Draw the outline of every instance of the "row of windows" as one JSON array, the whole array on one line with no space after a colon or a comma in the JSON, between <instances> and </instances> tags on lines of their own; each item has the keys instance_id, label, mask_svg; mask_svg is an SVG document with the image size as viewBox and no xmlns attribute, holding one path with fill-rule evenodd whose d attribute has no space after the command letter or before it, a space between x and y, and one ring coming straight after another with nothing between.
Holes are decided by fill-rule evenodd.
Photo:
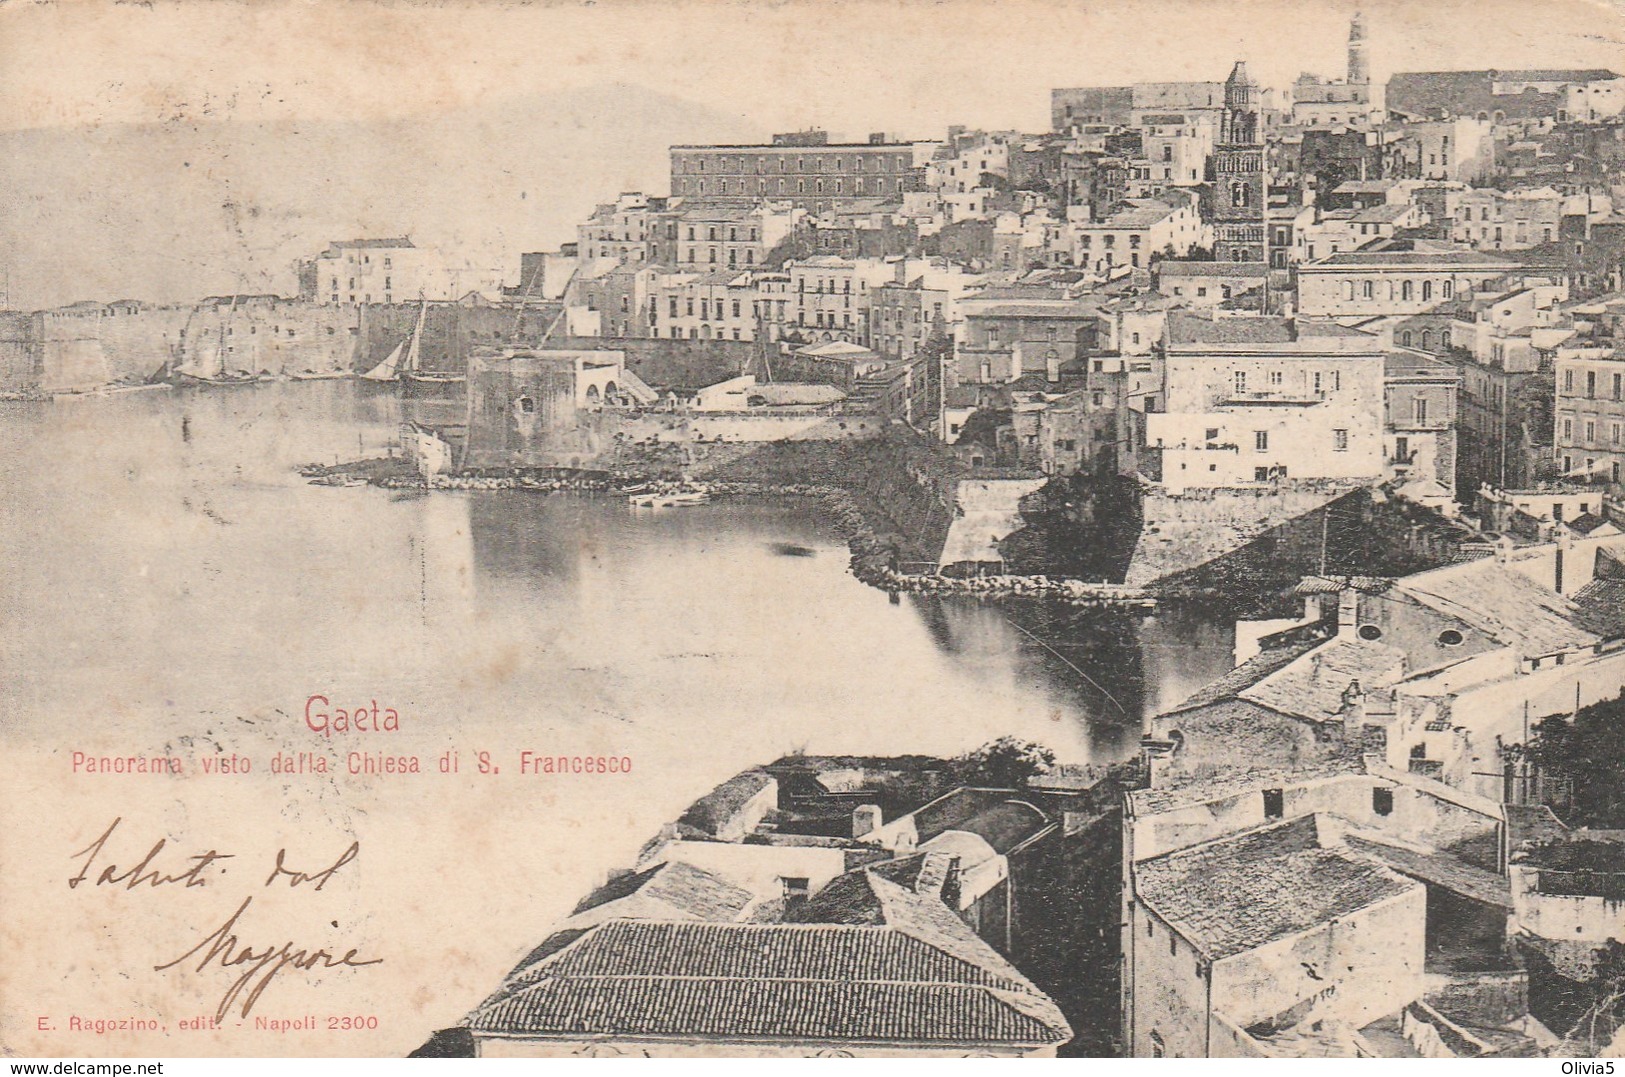
<instances>
[{"instance_id":1,"label":"row of windows","mask_svg":"<svg viewBox=\"0 0 1625 1077\"><path fill-rule=\"evenodd\" d=\"M1417 283L1409 278L1396 282L1389 280L1386 298L1390 300L1397 299L1406 302L1413 301L1419 295L1422 302L1431 301L1437 293L1444 300L1452 299L1454 292L1454 279L1445 279L1436 285L1433 280L1423 279L1418 289ZM1360 280L1345 279L1341 283L1342 296L1344 300L1351 301L1357 298L1368 300L1377 298L1377 282L1370 279Z\"/></svg>"},{"instance_id":2,"label":"row of windows","mask_svg":"<svg viewBox=\"0 0 1625 1077\"><path fill-rule=\"evenodd\" d=\"M1141 244L1141 236L1137 234L1128 234L1128 241L1131 248L1138 249ZM1103 245L1108 248L1113 247L1117 238L1116 234L1107 233L1103 237ZM1092 244L1092 235L1085 233L1080 236L1080 244L1085 249L1089 249Z\"/></svg>"},{"instance_id":3,"label":"row of windows","mask_svg":"<svg viewBox=\"0 0 1625 1077\"><path fill-rule=\"evenodd\" d=\"M863 178L859 177L852 180L852 195L881 195L887 193L885 178L875 178L870 186ZM720 195L747 195L749 191L745 180L730 181L723 179L718 181L713 193ZM763 195L771 193L788 194L787 181L782 178L777 180L776 192L771 189L767 179L758 180L756 194ZM846 193L844 177L836 177L833 181L832 194L842 195ZM706 194L706 180L700 179L693 183L693 193L702 196ZM808 193L807 180L798 178L795 182L795 193L802 194ZM826 192L825 180L821 177L814 180L813 193L821 194ZM900 177L895 180L894 190L901 193L904 189L904 180ZM678 184L682 193L688 193L690 189L689 181L683 180Z\"/></svg>"},{"instance_id":4,"label":"row of windows","mask_svg":"<svg viewBox=\"0 0 1625 1077\"><path fill-rule=\"evenodd\" d=\"M1304 371L1303 383L1306 389L1316 394L1328 391L1341 391L1341 370L1322 371ZM1249 370L1233 370L1233 383L1236 394L1246 394L1249 390ZM1284 372L1280 370L1271 370L1266 372L1265 380L1265 390L1278 390L1284 386Z\"/></svg>"},{"instance_id":5,"label":"row of windows","mask_svg":"<svg viewBox=\"0 0 1625 1077\"><path fill-rule=\"evenodd\" d=\"M912 164L910 155L894 155L887 153L853 154L851 161L853 172L908 170ZM756 156L753 170L750 158L742 155L710 158L714 163L710 171L726 173L746 173L765 174L771 171L768 156ZM810 157L798 155L794 161L794 172L844 172L844 157L819 154ZM673 171L680 173L702 173L707 171L707 156L673 156ZM789 155L775 155L779 173L791 171Z\"/></svg>"},{"instance_id":6,"label":"row of windows","mask_svg":"<svg viewBox=\"0 0 1625 1077\"><path fill-rule=\"evenodd\" d=\"M731 267L739 265L738 248L727 248L727 265ZM718 264L718 250L713 247L708 249L708 255L707 264ZM748 248L744 252L744 265L754 265L754 249ZM687 252L687 263L693 264L697 262L697 248L690 248Z\"/></svg>"},{"instance_id":7,"label":"row of windows","mask_svg":"<svg viewBox=\"0 0 1625 1077\"><path fill-rule=\"evenodd\" d=\"M710 320L712 315L713 301L701 298L698 307L700 320ZM679 317L679 298L672 295L669 299L669 315L673 318ZM735 299L731 301L731 316L737 320L742 314L742 300ZM696 304L693 297L686 297L686 314L693 317L696 312ZM725 308L724 301L719 299L714 301L715 318L721 319ZM626 305L623 299L623 311ZM781 302L781 313L783 307Z\"/></svg>"},{"instance_id":8,"label":"row of windows","mask_svg":"<svg viewBox=\"0 0 1625 1077\"><path fill-rule=\"evenodd\" d=\"M1580 427L1584 435L1581 444L1588 445L1598 444L1598 435L1599 425L1596 420L1586 419ZM1576 421L1571 418L1563 418L1562 423L1562 441L1566 444L1573 444ZM1622 444L1622 426L1620 422L1609 422L1609 445L1618 446Z\"/></svg>"},{"instance_id":9,"label":"row of windows","mask_svg":"<svg viewBox=\"0 0 1625 1077\"><path fill-rule=\"evenodd\" d=\"M719 242L720 230L716 225L706 227L706 242ZM737 227L731 226L727 228L727 242L740 242L739 231ZM690 243L696 241L697 231L695 225L688 225L685 236ZM754 226L746 230L746 242L757 242L757 230Z\"/></svg>"},{"instance_id":10,"label":"row of windows","mask_svg":"<svg viewBox=\"0 0 1625 1077\"><path fill-rule=\"evenodd\" d=\"M1599 474L1598 464L1595 458L1589 457L1584 458L1584 469L1576 471L1574 456L1564 455L1562 459L1562 470L1565 475L1577 477L1594 477ZM1617 484L1622 481L1622 469L1620 461L1616 460L1606 465L1610 482ZM1538 668L1540 659L1536 659L1534 665ZM1561 665L1561 654L1558 658Z\"/></svg>"},{"instance_id":11,"label":"row of windows","mask_svg":"<svg viewBox=\"0 0 1625 1077\"><path fill-rule=\"evenodd\" d=\"M1412 330L1403 330L1398 334L1400 345L1404 347L1411 347L1414 340L1418 341L1418 346L1424 350L1432 348L1434 335L1431 329L1422 329L1419 335L1413 336ZM1449 330L1442 330L1438 335L1438 343L1441 348L1449 348L1451 344L1451 334Z\"/></svg>"},{"instance_id":12,"label":"row of windows","mask_svg":"<svg viewBox=\"0 0 1625 1077\"><path fill-rule=\"evenodd\" d=\"M1598 397L1599 383L1599 373L1594 370L1586 370L1584 374L1584 397L1594 399ZM1625 374L1616 372L1611 374L1611 400L1618 401L1625 399ZM1575 368L1565 368L1562 377L1562 390L1565 395L1576 395L1577 378Z\"/></svg>"}]
</instances>

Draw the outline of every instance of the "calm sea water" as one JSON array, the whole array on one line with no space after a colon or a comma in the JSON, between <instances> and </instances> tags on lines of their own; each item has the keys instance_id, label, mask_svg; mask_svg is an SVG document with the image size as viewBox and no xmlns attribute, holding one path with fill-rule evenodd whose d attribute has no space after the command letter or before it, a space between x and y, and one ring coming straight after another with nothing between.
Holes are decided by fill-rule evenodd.
<instances>
[{"instance_id":1,"label":"calm sea water","mask_svg":"<svg viewBox=\"0 0 1625 1077\"><path fill-rule=\"evenodd\" d=\"M740 768L790 751L953 754L1006 733L1044 742L1069 761L1113 760L1133 751L1145 711L1170 703L1228 668L1232 639L1226 628L1169 610L1152 619L905 598L895 602L849 576L844 546L809 503L731 502L651 513L615 499L494 492L412 494L307 486L296 465L385 452L403 416L401 400L356 383L296 383L185 393L156 392L42 405L0 404L0 620L0 693L5 811L30 823L0 844L17 870L0 887L0 906L113 934L132 910L58 887L65 860L116 817L183 844L331 842L334 831L363 842L343 924L391 954L390 1003L363 970L335 977L318 1001L302 981L274 987L294 1010L342 1003L384 1012L383 1026L347 1044L358 1053L404 1051L472 1007L553 919L697 794ZM72 774L72 751L241 755L253 768L243 777L147 782ZM130 983L81 965L65 972L48 944L27 942L14 955L55 1006L129 1006ZM456 751L458 773L405 778L270 774L270 758L317 750L342 766L350 751L418 755L426 768ZM335 706L395 708L402 732L326 741L304 727L304 708L313 694ZM634 762L631 778L536 779L515 773L521 751L623 755ZM229 1043L165 1039L146 1048L177 1053L338 1050L329 1038L287 1042L239 1030ZM141 970L140 996L155 1013L192 988ZM213 907L151 910L157 924L206 924ZM153 965L130 939L130 968ZM478 774L479 751L501 772Z\"/></svg>"}]
</instances>

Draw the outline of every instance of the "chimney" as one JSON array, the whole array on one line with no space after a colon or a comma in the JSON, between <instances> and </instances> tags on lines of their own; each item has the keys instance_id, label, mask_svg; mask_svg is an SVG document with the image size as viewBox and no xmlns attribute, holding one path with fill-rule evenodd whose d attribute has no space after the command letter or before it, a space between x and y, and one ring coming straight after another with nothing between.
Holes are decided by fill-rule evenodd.
<instances>
[{"instance_id":1,"label":"chimney","mask_svg":"<svg viewBox=\"0 0 1625 1077\"><path fill-rule=\"evenodd\" d=\"M1337 630L1336 638L1340 640L1354 640L1359 606L1359 593L1353 587L1346 587L1339 592Z\"/></svg>"},{"instance_id":2,"label":"chimney","mask_svg":"<svg viewBox=\"0 0 1625 1077\"><path fill-rule=\"evenodd\" d=\"M1357 680L1351 680L1342 694L1341 716L1343 721L1344 739L1345 744L1356 745L1362 742L1366 713L1365 694Z\"/></svg>"},{"instance_id":3,"label":"chimney","mask_svg":"<svg viewBox=\"0 0 1625 1077\"><path fill-rule=\"evenodd\" d=\"M961 892L961 874L959 857L943 853L931 852L924 855L913 889L916 894L935 897L957 911Z\"/></svg>"},{"instance_id":4,"label":"chimney","mask_svg":"<svg viewBox=\"0 0 1625 1077\"><path fill-rule=\"evenodd\" d=\"M1565 557L1572 547L1572 532L1568 526L1561 524L1557 524L1556 547L1554 555L1554 590L1560 595L1564 594L1564 567Z\"/></svg>"},{"instance_id":5,"label":"chimney","mask_svg":"<svg viewBox=\"0 0 1625 1077\"><path fill-rule=\"evenodd\" d=\"M854 809L852 819L852 838L860 839L878 830L883 820L881 808L877 805L871 804L865 804Z\"/></svg>"},{"instance_id":6,"label":"chimney","mask_svg":"<svg viewBox=\"0 0 1625 1077\"><path fill-rule=\"evenodd\" d=\"M1050 349L1046 354L1046 380L1051 383L1058 382L1060 361L1059 354L1056 349Z\"/></svg>"}]
</instances>

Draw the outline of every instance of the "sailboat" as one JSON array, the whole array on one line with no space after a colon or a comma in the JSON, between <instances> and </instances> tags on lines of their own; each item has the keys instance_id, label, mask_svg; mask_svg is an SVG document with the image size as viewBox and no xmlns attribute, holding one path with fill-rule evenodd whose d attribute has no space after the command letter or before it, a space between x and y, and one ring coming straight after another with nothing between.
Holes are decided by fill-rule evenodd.
<instances>
[{"instance_id":1,"label":"sailboat","mask_svg":"<svg viewBox=\"0 0 1625 1077\"><path fill-rule=\"evenodd\" d=\"M465 382L466 374L448 371L423 370L421 362L421 341L427 306L426 299L420 309L419 319L400 373L401 378L409 392L421 393Z\"/></svg>"},{"instance_id":2,"label":"sailboat","mask_svg":"<svg viewBox=\"0 0 1625 1077\"><path fill-rule=\"evenodd\" d=\"M223 386L227 387L253 384L258 380L254 374L242 371L228 374L225 369L224 325L217 325L212 351L201 359L195 355L175 367L174 372L182 385ZM235 311L236 299L234 295L227 318Z\"/></svg>"},{"instance_id":3,"label":"sailboat","mask_svg":"<svg viewBox=\"0 0 1625 1077\"><path fill-rule=\"evenodd\" d=\"M360 375L362 379L377 382L392 382L397 380L400 361L407 342L403 341L396 345L384 360L369 370Z\"/></svg>"}]
</instances>

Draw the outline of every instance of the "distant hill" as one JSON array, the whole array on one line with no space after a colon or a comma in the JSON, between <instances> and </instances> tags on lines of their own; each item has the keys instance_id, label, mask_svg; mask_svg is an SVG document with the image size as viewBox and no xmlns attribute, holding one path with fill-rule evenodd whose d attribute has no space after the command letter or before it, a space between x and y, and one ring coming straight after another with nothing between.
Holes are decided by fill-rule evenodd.
<instances>
[{"instance_id":1,"label":"distant hill","mask_svg":"<svg viewBox=\"0 0 1625 1077\"><path fill-rule=\"evenodd\" d=\"M495 102L420 119L359 122L341 120L261 123L229 120L0 131L0 271L9 270L10 306L27 310L89 298L129 297L161 302L229 292L293 292L294 263L335 239L403 234L479 267L498 267L515 280L519 253L572 239L574 226L597 204L625 190L666 192L670 143L755 140L764 134L744 120L634 85L612 84Z\"/></svg>"}]
</instances>

